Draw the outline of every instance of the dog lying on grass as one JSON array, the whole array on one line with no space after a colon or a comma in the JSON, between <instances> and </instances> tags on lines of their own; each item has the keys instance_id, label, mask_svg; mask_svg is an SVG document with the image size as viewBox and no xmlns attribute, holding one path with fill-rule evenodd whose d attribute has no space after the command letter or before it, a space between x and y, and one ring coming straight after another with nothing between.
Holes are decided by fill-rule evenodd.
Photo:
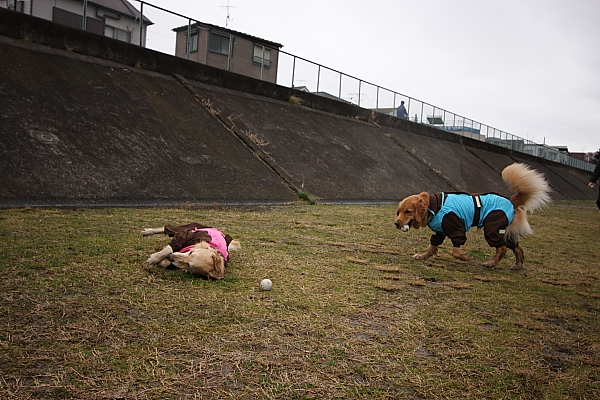
<instances>
[{"instance_id":1,"label":"dog lying on grass","mask_svg":"<svg viewBox=\"0 0 600 400\"><path fill-rule=\"evenodd\" d=\"M438 193L432 194L425 192L407 197L400 202L397 209L396 227L405 232L412 228L417 229L427 224L435 233L431 236L429 248L423 253L414 255L414 259L423 260L435 255L438 247L448 235L453 243L453 257L465 261L470 260L471 256L463 252L461 247L466 241L466 232L472 227L483 227L485 238L489 245L496 248L496 254L492 259L484 263L484 267L494 267L507 254L507 248L514 252L516 259L515 265L511 269L523 269L524 251L519 245L519 238L533 233L527 219L527 212L532 212L550 203L550 188L542 174L521 163L515 163L506 167L502 172L502 177L512 191L517 193L508 199L494 193L475 195L463 193Z\"/></svg>"},{"instance_id":2,"label":"dog lying on grass","mask_svg":"<svg viewBox=\"0 0 600 400\"><path fill-rule=\"evenodd\" d=\"M166 234L173 238L171 242L160 251L152 254L146 261L150 264L155 264L164 268L170 268L175 267L190 273L218 280L224 278L225 268L229 258L229 252L241 250L240 242L232 239L231 235L226 235L217 229L198 223L192 223L179 226L166 225L162 228L148 228L141 231L142 236L148 236L156 234Z\"/></svg>"}]
</instances>

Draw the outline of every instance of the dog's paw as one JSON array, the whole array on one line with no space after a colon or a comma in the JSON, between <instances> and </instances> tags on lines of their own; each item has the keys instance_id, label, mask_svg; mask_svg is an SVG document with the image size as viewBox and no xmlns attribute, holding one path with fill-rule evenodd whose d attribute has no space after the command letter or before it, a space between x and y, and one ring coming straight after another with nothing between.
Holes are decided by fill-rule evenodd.
<instances>
[{"instance_id":1,"label":"dog's paw","mask_svg":"<svg viewBox=\"0 0 600 400\"><path fill-rule=\"evenodd\" d=\"M458 247L454 247L453 250L453 254L452 252L453 257L462 261L469 261L473 258L472 257L470 254L463 252L463 250L462 249Z\"/></svg>"},{"instance_id":2,"label":"dog's paw","mask_svg":"<svg viewBox=\"0 0 600 400\"><path fill-rule=\"evenodd\" d=\"M146 261L146 263L151 264L157 264L159 263L165 258L163 254L159 253L153 253Z\"/></svg>"},{"instance_id":3,"label":"dog's paw","mask_svg":"<svg viewBox=\"0 0 600 400\"><path fill-rule=\"evenodd\" d=\"M141 235L145 237L145 236L149 236L153 234L154 234L154 230L151 228L146 228L141 231Z\"/></svg>"},{"instance_id":4,"label":"dog's paw","mask_svg":"<svg viewBox=\"0 0 600 400\"><path fill-rule=\"evenodd\" d=\"M237 240L233 240L229 243L228 247L228 251L232 252L235 251L240 251L241 249L241 245L239 241Z\"/></svg>"},{"instance_id":5,"label":"dog's paw","mask_svg":"<svg viewBox=\"0 0 600 400\"><path fill-rule=\"evenodd\" d=\"M468 254L462 253L464 254L454 255L454 257L462 261L470 261L472 258L473 257L469 254Z\"/></svg>"}]
</instances>

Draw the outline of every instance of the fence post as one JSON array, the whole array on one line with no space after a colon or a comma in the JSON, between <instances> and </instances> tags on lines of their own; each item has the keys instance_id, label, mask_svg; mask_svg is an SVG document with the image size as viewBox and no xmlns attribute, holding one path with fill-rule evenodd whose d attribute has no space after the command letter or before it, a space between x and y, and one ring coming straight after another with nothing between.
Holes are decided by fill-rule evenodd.
<instances>
[{"instance_id":1,"label":"fence post","mask_svg":"<svg viewBox=\"0 0 600 400\"><path fill-rule=\"evenodd\" d=\"M320 72L321 66L322 65L318 64L317 82L316 90L316 94L318 95L320 82Z\"/></svg>"},{"instance_id":2,"label":"fence post","mask_svg":"<svg viewBox=\"0 0 600 400\"><path fill-rule=\"evenodd\" d=\"M265 47L266 46L262 45L262 52L261 69L261 80L264 80L264 69L265 57L264 59L265 53Z\"/></svg>"},{"instance_id":3,"label":"fence post","mask_svg":"<svg viewBox=\"0 0 600 400\"><path fill-rule=\"evenodd\" d=\"M88 4L87 0L83 0L83 15L82 26L82 30L86 31L87 29L87 4ZM15 3L16 5L16 2Z\"/></svg>"},{"instance_id":4,"label":"fence post","mask_svg":"<svg viewBox=\"0 0 600 400\"><path fill-rule=\"evenodd\" d=\"M361 85L362 81L360 80L359 81L358 99L358 106L360 107L361 90Z\"/></svg>"},{"instance_id":5,"label":"fence post","mask_svg":"<svg viewBox=\"0 0 600 400\"><path fill-rule=\"evenodd\" d=\"M338 97L341 101L342 85L342 74L340 71L340 75L339 92Z\"/></svg>"},{"instance_id":6,"label":"fence post","mask_svg":"<svg viewBox=\"0 0 600 400\"><path fill-rule=\"evenodd\" d=\"M234 36L230 33L229 36L228 56L227 69L227 71L231 71L231 57L232 53L233 41Z\"/></svg>"},{"instance_id":7,"label":"fence post","mask_svg":"<svg viewBox=\"0 0 600 400\"><path fill-rule=\"evenodd\" d=\"M191 19L188 19L188 26L186 40L186 59L188 60L190 59L191 47Z\"/></svg>"},{"instance_id":8,"label":"fence post","mask_svg":"<svg viewBox=\"0 0 600 400\"><path fill-rule=\"evenodd\" d=\"M296 56L293 56L293 61L292 74L292 78L291 87L294 88L294 82L295 68L296 60Z\"/></svg>"},{"instance_id":9,"label":"fence post","mask_svg":"<svg viewBox=\"0 0 600 400\"><path fill-rule=\"evenodd\" d=\"M139 45L140 47L144 47L143 44L143 8L144 4L143 0L140 4L140 12L139 37Z\"/></svg>"}]
</instances>

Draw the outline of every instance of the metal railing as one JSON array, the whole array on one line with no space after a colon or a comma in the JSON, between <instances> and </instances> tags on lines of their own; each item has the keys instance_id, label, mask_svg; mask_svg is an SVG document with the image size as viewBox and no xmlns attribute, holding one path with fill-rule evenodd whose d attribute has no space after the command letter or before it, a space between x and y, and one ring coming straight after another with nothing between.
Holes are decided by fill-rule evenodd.
<instances>
[{"instance_id":1,"label":"metal railing","mask_svg":"<svg viewBox=\"0 0 600 400\"><path fill-rule=\"evenodd\" d=\"M397 113L397 108L403 100L409 120L467 137L509 149L571 166L588 171L593 171L595 165L577 158L544 144L539 144L436 106L409 96L360 79L280 50L280 54L289 57L288 65L280 58L277 84L303 90L323 96L348 102L386 114L399 117Z\"/></svg>"},{"instance_id":2,"label":"metal railing","mask_svg":"<svg viewBox=\"0 0 600 400\"><path fill-rule=\"evenodd\" d=\"M477 140L575 167L592 172L595 166L544 144L539 144L390 89L369 82L281 50L275 43L238 32L199 21L140 0L131 0L138 5L137 10L122 10L117 17L96 5L102 1L89 2L82 0L82 9L80 14L72 7L68 10L55 10L54 15L61 15L61 23L96 32L158 51L215 66L235 72L345 102L397 117L397 108L403 100L409 120ZM33 15L52 20L52 13L48 16L41 15L34 1L0 0L0 5ZM213 35L218 38L219 42L214 41ZM91 13L89 7L95 7ZM60 8L60 1L55 8Z\"/></svg>"}]
</instances>

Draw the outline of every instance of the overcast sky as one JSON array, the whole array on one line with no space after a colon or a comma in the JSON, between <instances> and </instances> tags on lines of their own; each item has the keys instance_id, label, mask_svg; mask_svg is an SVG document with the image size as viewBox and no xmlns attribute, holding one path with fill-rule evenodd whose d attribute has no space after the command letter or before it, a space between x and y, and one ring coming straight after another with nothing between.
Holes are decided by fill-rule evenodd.
<instances>
[{"instance_id":1,"label":"overcast sky","mask_svg":"<svg viewBox=\"0 0 600 400\"><path fill-rule=\"evenodd\" d=\"M588 152L600 149L600 0L307 0L299 1L273 0L229 0L229 21L227 15L228 0L151 0L150 3L203 22L221 26L281 44L284 51L507 132L540 143L568 146L570 152ZM156 24L164 16L149 15Z\"/></svg>"}]
</instances>

